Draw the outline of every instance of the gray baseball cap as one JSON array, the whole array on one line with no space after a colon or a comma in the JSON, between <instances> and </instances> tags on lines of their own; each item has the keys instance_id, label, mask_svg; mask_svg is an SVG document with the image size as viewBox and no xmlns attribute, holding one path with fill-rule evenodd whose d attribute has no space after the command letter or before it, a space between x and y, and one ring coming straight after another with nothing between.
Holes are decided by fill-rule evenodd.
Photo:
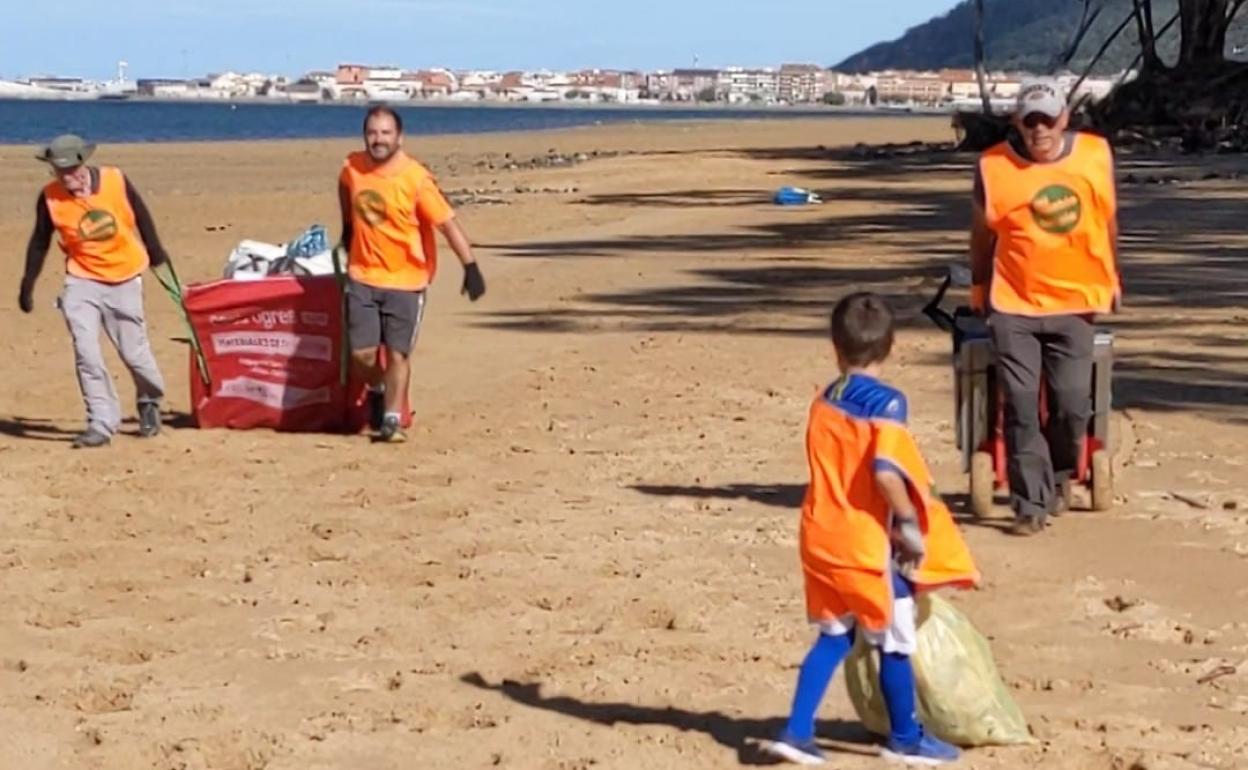
<instances>
[{"instance_id":1,"label":"gray baseball cap","mask_svg":"<svg viewBox=\"0 0 1248 770\"><path fill-rule=\"evenodd\" d=\"M1067 99L1065 90L1057 80L1052 78L1029 78L1022 82L1017 99L1016 114L1020 117L1038 113L1056 119L1067 109Z\"/></svg>"},{"instance_id":2,"label":"gray baseball cap","mask_svg":"<svg viewBox=\"0 0 1248 770\"><path fill-rule=\"evenodd\" d=\"M86 143L79 135L65 134L56 137L35 156L39 160L48 163L57 169L71 169L81 165L89 158L96 148L95 143Z\"/></svg>"}]
</instances>

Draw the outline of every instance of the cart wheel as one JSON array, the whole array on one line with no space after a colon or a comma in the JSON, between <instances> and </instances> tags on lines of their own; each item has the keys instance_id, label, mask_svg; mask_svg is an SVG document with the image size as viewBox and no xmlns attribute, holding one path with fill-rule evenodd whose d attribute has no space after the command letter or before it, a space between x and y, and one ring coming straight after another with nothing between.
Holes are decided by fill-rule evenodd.
<instances>
[{"instance_id":1,"label":"cart wheel","mask_svg":"<svg viewBox=\"0 0 1248 770\"><path fill-rule=\"evenodd\" d=\"M1114 497L1113 473L1111 460L1108 450L1100 449L1092 453L1090 468L1090 480L1092 503L1092 511L1108 511L1113 507Z\"/></svg>"},{"instance_id":2,"label":"cart wheel","mask_svg":"<svg viewBox=\"0 0 1248 770\"><path fill-rule=\"evenodd\" d=\"M987 452L980 451L974 453L971 460L970 477L970 493L971 511L976 518L988 518L993 511L996 482L996 475L992 455Z\"/></svg>"}]
</instances>

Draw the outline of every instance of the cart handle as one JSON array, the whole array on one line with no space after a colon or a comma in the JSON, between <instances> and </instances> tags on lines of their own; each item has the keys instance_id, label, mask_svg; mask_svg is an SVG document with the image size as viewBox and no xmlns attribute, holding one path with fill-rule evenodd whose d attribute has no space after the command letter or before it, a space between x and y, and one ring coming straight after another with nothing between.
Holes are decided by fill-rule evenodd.
<instances>
[{"instance_id":1,"label":"cart handle","mask_svg":"<svg viewBox=\"0 0 1248 770\"><path fill-rule=\"evenodd\" d=\"M952 273L947 273L932 299L923 307L922 311L939 329L951 334L955 329L956 324L954 315L943 309L941 305L945 296L953 281Z\"/></svg>"}]
</instances>

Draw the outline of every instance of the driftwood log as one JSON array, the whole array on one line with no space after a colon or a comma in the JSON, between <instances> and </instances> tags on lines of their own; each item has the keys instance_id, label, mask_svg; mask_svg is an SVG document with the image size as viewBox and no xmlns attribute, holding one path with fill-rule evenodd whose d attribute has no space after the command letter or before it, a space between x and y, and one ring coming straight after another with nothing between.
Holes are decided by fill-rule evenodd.
<instances>
[{"instance_id":1,"label":"driftwood log","mask_svg":"<svg viewBox=\"0 0 1248 770\"><path fill-rule=\"evenodd\" d=\"M1089 121L1115 140L1123 143L1174 147L1184 152L1248 152L1248 63L1224 62L1205 68L1153 71L1121 86L1103 102L1092 106L1088 111Z\"/></svg>"}]
</instances>

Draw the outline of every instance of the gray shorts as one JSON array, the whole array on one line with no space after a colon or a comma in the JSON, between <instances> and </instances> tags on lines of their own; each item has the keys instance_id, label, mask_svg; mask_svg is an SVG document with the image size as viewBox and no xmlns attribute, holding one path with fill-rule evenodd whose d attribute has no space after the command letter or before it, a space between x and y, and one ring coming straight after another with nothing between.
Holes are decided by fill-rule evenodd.
<instances>
[{"instance_id":1,"label":"gray shorts","mask_svg":"<svg viewBox=\"0 0 1248 770\"><path fill-rule=\"evenodd\" d=\"M425 291L407 291L377 288L349 280L347 287L348 336L352 350L370 349L383 344L390 350L403 355L410 355L415 343L423 317L425 301Z\"/></svg>"}]
</instances>

